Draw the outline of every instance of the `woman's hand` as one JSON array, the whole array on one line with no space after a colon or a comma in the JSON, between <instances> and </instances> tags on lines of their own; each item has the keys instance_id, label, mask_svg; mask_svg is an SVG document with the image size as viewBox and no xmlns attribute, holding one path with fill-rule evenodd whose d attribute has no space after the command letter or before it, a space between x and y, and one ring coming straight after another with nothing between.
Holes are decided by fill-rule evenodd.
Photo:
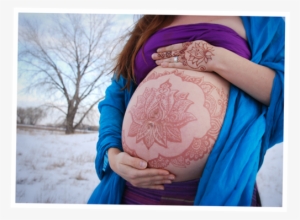
<instances>
[{"instance_id":1,"label":"woman's hand","mask_svg":"<svg viewBox=\"0 0 300 220\"><path fill-rule=\"evenodd\" d=\"M275 75L275 71L271 69L253 62L233 52L221 47L215 47L202 40L198 40L196 41L177 44L157 49L157 53L152 54L152 59L156 60L157 65L164 67L183 69L206 72L213 72L238 87L263 104L268 106L270 102L270 96ZM176 63L174 57L178 57L178 58Z\"/></svg>"},{"instance_id":2,"label":"woman's hand","mask_svg":"<svg viewBox=\"0 0 300 220\"><path fill-rule=\"evenodd\" d=\"M156 64L165 67L184 69L194 70L198 71L213 72L211 64L214 57L214 53L215 47L206 42L201 40L197 40L197 41L174 44L166 47L160 48L152 56L152 60L156 60Z\"/></svg>"},{"instance_id":3,"label":"woman's hand","mask_svg":"<svg viewBox=\"0 0 300 220\"><path fill-rule=\"evenodd\" d=\"M113 171L115 172L124 179L132 184L133 186L143 188L156 189L163 190L164 188L163 184L170 184L175 177L172 173L171 175L167 170L151 168L147 168L147 164L144 160L137 158L131 156L125 152L121 152L118 148L110 148L108 151L109 164Z\"/></svg>"}]
</instances>

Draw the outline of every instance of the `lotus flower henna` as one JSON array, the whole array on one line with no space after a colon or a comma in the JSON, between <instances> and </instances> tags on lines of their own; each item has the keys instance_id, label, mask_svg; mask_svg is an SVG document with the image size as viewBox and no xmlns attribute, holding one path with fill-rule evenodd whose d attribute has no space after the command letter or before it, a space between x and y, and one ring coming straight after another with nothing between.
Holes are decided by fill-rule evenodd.
<instances>
[{"instance_id":1,"label":"lotus flower henna","mask_svg":"<svg viewBox=\"0 0 300 220\"><path fill-rule=\"evenodd\" d=\"M192 61L192 64L196 64L196 65L198 68L203 61L206 63L210 60L212 59L213 53L213 47L211 47L206 43L201 42L197 43L197 41L192 48L192 49L186 52L190 54L189 61Z\"/></svg>"},{"instance_id":2,"label":"lotus flower henna","mask_svg":"<svg viewBox=\"0 0 300 220\"><path fill-rule=\"evenodd\" d=\"M180 128L192 121L196 120L196 116L186 111L193 102L187 99L188 93L179 92L171 89L172 85L168 80L160 85L158 89L152 88L146 88L143 94L137 97L137 103L130 112L132 117L132 123L130 127L128 135L131 137L136 137L136 143L143 141L147 148L150 149L153 144L156 143L165 148L167 148L167 141L176 142L182 142Z\"/></svg>"}]
</instances>

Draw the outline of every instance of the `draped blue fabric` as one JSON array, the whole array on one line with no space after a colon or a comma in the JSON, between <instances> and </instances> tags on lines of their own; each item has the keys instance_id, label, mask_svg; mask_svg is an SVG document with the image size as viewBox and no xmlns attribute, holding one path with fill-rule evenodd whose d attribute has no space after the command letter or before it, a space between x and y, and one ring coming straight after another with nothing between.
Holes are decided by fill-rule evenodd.
<instances>
[{"instance_id":1,"label":"draped blue fabric","mask_svg":"<svg viewBox=\"0 0 300 220\"><path fill-rule=\"evenodd\" d=\"M273 85L269 107L263 105L235 86L231 85L227 110L222 128L215 144L210 154L199 184L194 204L210 206L250 206L257 173L263 162L266 151L274 145L283 141L284 82L284 64L285 22L281 17L241 17L246 31L248 43L252 54L252 61L275 70L276 74ZM111 147L116 147L122 150L121 137L122 120L127 106L136 86L131 82L131 91L121 90L127 82L122 77L117 81L113 76L111 85L106 89L106 99L99 103L99 111L101 112L99 138L97 145L97 153L95 164L97 175L101 181L92 194L88 202L90 204L120 204L125 185L125 181L111 170L110 166L103 170L103 162L107 150Z\"/></svg>"}]
</instances>

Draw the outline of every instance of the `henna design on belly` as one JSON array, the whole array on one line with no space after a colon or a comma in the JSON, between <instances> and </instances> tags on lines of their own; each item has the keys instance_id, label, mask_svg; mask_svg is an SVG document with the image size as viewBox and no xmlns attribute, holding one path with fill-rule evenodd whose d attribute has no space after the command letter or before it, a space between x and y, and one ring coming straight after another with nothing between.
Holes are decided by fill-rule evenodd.
<instances>
[{"instance_id":1,"label":"henna design on belly","mask_svg":"<svg viewBox=\"0 0 300 220\"><path fill-rule=\"evenodd\" d=\"M130 112L132 119L132 123L129 129L128 136L132 137L136 137L136 143L143 141L148 150L155 142L161 146L167 148L167 141L176 142L181 142L181 135L180 128L184 126L191 121L197 120L195 116L187 111L188 107L194 103L187 99L188 93L179 92L171 89L172 85L168 80L160 85L158 89L145 87L146 88L143 94L137 97L137 102Z\"/></svg>"},{"instance_id":2,"label":"henna design on belly","mask_svg":"<svg viewBox=\"0 0 300 220\"><path fill-rule=\"evenodd\" d=\"M154 72L149 75L142 81L141 85L150 80L156 79L160 77L173 74L181 78L181 80L186 82L190 82L198 86L203 91L205 99L204 106L208 111L210 115L210 127L204 136L200 138L194 138L188 148L180 154L176 156L170 157L159 154L158 157L150 160L148 162L149 167L158 168L164 168L171 164L177 167L185 167L189 165L192 161L196 161L203 158L207 154L210 152L217 138L222 125L226 110L227 106L228 99L227 95L223 90L218 88L211 83L204 81L204 77L196 77L187 75L182 71L175 70L173 71L165 71L161 73ZM129 148L126 143L125 140L124 132L122 132L122 142L124 150L130 154L134 156L138 156L135 151ZM139 101L137 102L146 103L147 99L140 97L145 96L150 97L148 92L152 89L147 88L144 93L144 94L138 97ZM133 123L130 127L130 133L132 136L137 132L136 123L133 119ZM140 114L143 115L143 111L138 112L137 110L134 110L131 116ZM187 100L187 95L185 94L182 96L185 97L183 100ZM185 108L185 112L191 104L188 104ZM217 99L211 94L217 94L218 98ZM171 94L181 94L177 91ZM190 122L192 119L186 121L186 123ZM152 94L159 94L152 91ZM169 82L167 81L160 86ZM165 86L170 89L169 85ZM142 99L146 99L142 102L141 101ZM141 123L137 126L142 126ZM165 147L167 145L160 145ZM137 109L137 106L134 107ZM170 92L171 90L167 90ZM168 139L165 141L169 141Z\"/></svg>"}]
</instances>

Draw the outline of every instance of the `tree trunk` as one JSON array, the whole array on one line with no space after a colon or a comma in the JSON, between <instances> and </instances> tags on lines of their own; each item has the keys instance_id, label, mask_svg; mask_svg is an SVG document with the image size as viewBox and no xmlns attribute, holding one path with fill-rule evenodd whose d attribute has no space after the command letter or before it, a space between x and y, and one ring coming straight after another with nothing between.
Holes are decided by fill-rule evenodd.
<instances>
[{"instance_id":1,"label":"tree trunk","mask_svg":"<svg viewBox=\"0 0 300 220\"><path fill-rule=\"evenodd\" d=\"M73 108L70 112L69 110L68 113L66 117L66 129L65 134L74 134L75 131L74 126L74 120L76 112L76 110L75 112Z\"/></svg>"},{"instance_id":2,"label":"tree trunk","mask_svg":"<svg viewBox=\"0 0 300 220\"><path fill-rule=\"evenodd\" d=\"M67 122L65 134L74 134L75 130L74 131L73 125L71 125Z\"/></svg>"}]
</instances>

